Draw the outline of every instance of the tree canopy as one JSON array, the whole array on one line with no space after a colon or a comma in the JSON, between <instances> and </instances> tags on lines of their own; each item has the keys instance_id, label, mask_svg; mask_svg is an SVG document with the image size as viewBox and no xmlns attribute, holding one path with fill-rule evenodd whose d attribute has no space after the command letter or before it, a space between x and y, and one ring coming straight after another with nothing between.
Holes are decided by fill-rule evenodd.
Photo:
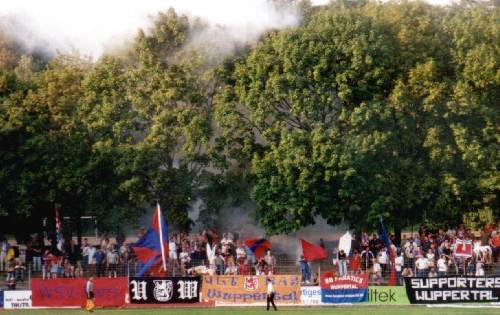
<instances>
[{"instance_id":1,"label":"tree canopy","mask_svg":"<svg viewBox=\"0 0 500 315\"><path fill-rule=\"evenodd\" d=\"M102 230L117 232L126 223L135 224L143 209L159 201L165 209L169 222L181 230L189 230L193 223L188 214L195 203L202 201L201 222L206 225L217 224L217 213L223 206L254 202L258 222L270 233L288 233L315 222L316 217L323 217L331 224L348 223L359 228L373 226L380 215L397 232L410 224L427 221L454 223L460 221L465 213L490 212L498 218L500 177L498 167L500 76L500 10L495 2L465 3L441 8L421 2L334 2L317 9L301 0L302 20L297 27L267 31L255 45L241 48L223 58L214 58L202 47L190 44L191 35L206 27L203 23L170 10L157 15L149 30L139 30L133 42L123 52L104 55L95 61L76 55L58 55L50 58L40 53L28 53L11 35L0 29L0 218L2 231L19 235L38 230L42 219L53 216L55 206L71 217L74 230L79 234L81 215L95 215ZM11 224L20 220L27 223L22 231Z\"/></svg>"}]
</instances>

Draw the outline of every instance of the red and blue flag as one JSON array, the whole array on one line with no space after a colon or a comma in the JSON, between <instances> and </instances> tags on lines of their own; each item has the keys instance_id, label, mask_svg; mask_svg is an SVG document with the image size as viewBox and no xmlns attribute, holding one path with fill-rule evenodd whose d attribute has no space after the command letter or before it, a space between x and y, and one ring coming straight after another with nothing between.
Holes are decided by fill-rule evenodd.
<instances>
[{"instance_id":1,"label":"red and blue flag","mask_svg":"<svg viewBox=\"0 0 500 315\"><path fill-rule=\"evenodd\" d=\"M133 245L133 249L139 262L142 264L135 276L140 277L146 275L157 275L166 273L166 262L168 251L168 227L162 215L160 205L157 204L152 222L151 228Z\"/></svg>"},{"instance_id":2,"label":"red and blue flag","mask_svg":"<svg viewBox=\"0 0 500 315\"><path fill-rule=\"evenodd\" d=\"M254 255L257 259L258 259L264 256L267 250L271 248L271 242L265 239L250 239L245 241L245 244Z\"/></svg>"}]
</instances>

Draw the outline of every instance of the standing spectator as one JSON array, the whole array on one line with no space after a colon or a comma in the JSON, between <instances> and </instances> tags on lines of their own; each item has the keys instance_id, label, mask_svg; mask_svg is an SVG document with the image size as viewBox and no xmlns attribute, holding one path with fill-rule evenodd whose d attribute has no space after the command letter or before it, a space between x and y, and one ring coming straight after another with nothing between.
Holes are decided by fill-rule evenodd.
<instances>
[{"instance_id":1,"label":"standing spectator","mask_svg":"<svg viewBox=\"0 0 500 315\"><path fill-rule=\"evenodd\" d=\"M186 275L189 268L189 264L191 260L190 254L187 246L185 245L184 244L183 249L179 256L181 272L184 275Z\"/></svg>"},{"instance_id":2,"label":"standing spectator","mask_svg":"<svg viewBox=\"0 0 500 315\"><path fill-rule=\"evenodd\" d=\"M96 247L89 245L88 250L88 273L91 275L95 275L97 271L96 266L96 262L95 255L97 251Z\"/></svg>"},{"instance_id":3,"label":"standing spectator","mask_svg":"<svg viewBox=\"0 0 500 315\"><path fill-rule=\"evenodd\" d=\"M256 265L256 275L266 275L268 271L268 266L264 258L260 258Z\"/></svg>"},{"instance_id":4,"label":"standing spectator","mask_svg":"<svg viewBox=\"0 0 500 315\"><path fill-rule=\"evenodd\" d=\"M309 284L310 284L311 276L311 272L310 268L309 263L304 257L302 254L299 261L302 277L302 283Z\"/></svg>"},{"instance_id":5,"label":"standing spectator","mask_svg":"<svg viewBox=\"0 0 500 315\"><path fill-rule=\"evenodd\" d=\"M485 275L485 272L483 266L484 265L482 261L481 260L476 262L476 267L475 276L482 277L486 276Z\"/></svg>"},{"instance_id":6,"label":"standing spectator","mask_svg":"<svg viewBox=\"0 0 500 315\"><path fill-rule=\"evenodd\" d=\"M491 234L491 239L490 237L489 243L492 249L492 259L495 263L499 261L498 257L500 254L500 233L497 231L493 231Z\"/></svg>"},{"instance_id":7,"label":"standing spectator","mask_svg":"<svg viewBox=\"0 0 500 315\"><path fill-rule=\"evenodd\" d=\"M171 269L172 267L172 271L178 266L177 259L178 259L177 250L177 244L175 240L176 236L176 234L173 234L169 239L169 265Z\"/></svg>"},{"instance_id":8,"label":"standing spectator","mask_svg":"<svg viewBox=\"0 0 500 315\"><path fill-rule=\"evenodd\" d=\"M46 249L43 254L42 257L43 262L42 269L42 278L45 279L49 279L50 277L50 273L52 258L52 256L49 250L47 249Z\"/></svg>"},{"instance_id":9,"label":"standing spectator","mask_svg":"<svg viewBox=\"0 0 500 315\"><path fill-rule=\"evenodd\" d=\"M378 252L377 256L377 260L382 270L382 274L383 276L387 275L387 268L388 260L387 249L385 246Z\"/></svg>"},{"instance_id":10,"label":"standing spectator","mask_svg":"<svg viewBox=\"0 0 500 315\"><path fill-rule=\"evenodd\" d=\"M415 263L417 277L427 277L429 269L429 263L427 258L422 255L419 255L418 258Z\"/></svg>"},{"instance_id":11,"label":"standing spectator","mask_svg":"<svg viewBox=\"0 0 500 315\"><path fill-rule=\"evenodd\" d=\"M105 276L104 271L104 266L106 258L106 256L103 250L104 249L98 248L100 249L97 249L93 257L95 261L95 262L97 277L103 277Z\"/></svg>"},{"instance_id":12,"label":"standing spectator","mask_svg":"<svg viewBox=\"0 0 500 315\"><path fill-rule=\"evenodd\" d=\"M412 277L414 276L414 274L412 270L412 268L410 268L407 266L406 265L402 272L402 274L401 274L403 278Z\"/></svg>"},{"instance_id":13,"label":"standing spectator","mask_svg":"<svg viewBox=\"0 0 500 315\"><path fill-rule=\"evenodd\" d=\"M346 276L347 274L347 256L344 250L340 250L338 254L339 275L341 277Z\"/></svg>"},{"instance_id":14,"label":"standing spectator","mask_svg":"<svg viewBox=\"0 0 500 315\"><path fill-rule=\"evenodd\" d=\"M428 253L427 251L426 257L428 260L429 264L429 268L434 268L435 266L435 254L432 248L429 248Z\"/></svg>"},{"instance_id":15,"label":"standing spectator","mask_svg":"<svg viewBox=\"0 0 500 315\"><path fill-rule=\"evenodd\" d=\"M370 250L368 246L366 246L364 250L361 253L361 267L362 271L366 272L367 271L372 267L372 265L374 257L373 253Z\"/></svg>"},{"instance_id":16,"label":"standing spectator","mask_svg":"<svg viewBox=\"0 0 500 315\"><path fill-rule=\"evenodd\" d=\"M232 239L229 235L229 233L224 233L221 242L221 249L222 253L226 253L229 247L233 244L233 240Z\"/></svg>"},{"instance_id":17,"label":"standing spectator","mask_svg":"<svg viewBox=\"0 0 500 315\"><path fill-rule=\"evenodd\" d=\"M119 250L119 258L120 256L119 262L119 266L120 266L118 271L119 275L124 275L126 271L127 269L128 271L128 265L130 254L129 247L127 243L123 242L120 247Z\"/></svg>"},{"instance_id":18,"label":"standing spectator","mask_svg":"<svg viewBox=\"0 0 500 315\"><path fill-rule=\"evenodd\" d=\"M242 259L246 259L246 252L243 246L241 241L237 241L236 254L237 261L240 261Z\"/></svg>"},{"instance_id":19,"label":"standing spectator","mask_svg":"<svg viewBox=\"0 0 500 315\"><path fill-rule=\"evenodd\" d=\"M226 255L226 263L225 261L226 266L225 275L237 275L238 269L236 265L235 266L234 258L232 255L228 255L227 257Z\"/></svg>"},{"instance_id":20,"label":"standing spectator","mask_svg":"<svg viewBox=\"0 0 500 315\"><path fill-rule=\"evenodd\" d=\"M218 275L224 275L225 271L225 263L224 258L220 251L217 250L215 257L215 261L216 273Z\"/></svg>"},{"instance_id":21,"label":"standing spectator","mask_svg":"<svg viewBox=\"0 0 500 315\"><path fill-rule=\"evenodd\" d=\"M446 255L441 255L437 262L438 277L445 277L447 274L448 268L448 264Z\"/></svg>"},{"instance_id":22,"label":"standing spectator","mask_svg":"<svg viewBox=\"0 0 500 315\"><path fill-rule=\"evenodd\" d=\"M251 268L251 264L249 260L247 259L245 259L241 262L239 262L238 269L238 274L241 275L250 275Z\"/></svg>"},{"instance_id":23,"label":"standing spectator","mask_svg":"<svg viewBox=\"0 0 500 315\"><path fill-rule=\"evenodd\" d=\"M380 265L377 260L377 259L374 258L372 261L373 261L372 274L372 280L378 284L379 285L380 285L382 278L382 269Z\"/></svg>"},{"instance_id":24,"label":"standing spectator","mask_svg":"<svg viewBox=\"0 0 500 315\"><path fill-rule=\"evenodd\" d=\"M60 259L59 257L54 255L52 260L51 261L51 265L50 269L51 277L56 280L61 273L61 264Z\"/></svg>"},{"instance_id":25,"label":"standing spectator","mask_svg":"<svg viewBox=\"0 0 500 315\"><path fill-rule=\"evenodd\" d=\"M359 274L361 265L361 257L359 251L355 249L353 252L353 256L351 259L350 264L350 268L351 272L355 274Z\"/></svg>"},{"instance_id":26,"label":"standing spectator","mask_svg":"<svg viewBox=\"0 0 500 315\"><path fill-rule=\"evenodd\" d=\"M8 243L3 236L0 241L0 271L5 271L6 267L6 259L8 247Z\"/></svg>"},{"instance_id":27,"label":"standing spectator","mask_svg":"<svg viewBox=\"0 0 500 315\"><path fill-rule=\"evenodd\" d=\"M429 270L428 277L437 277L437 275L436 271L434 267L430 267Z\"/></svg>"},{"instance_id":28,"label":"standing spectator","mask_svg":"<svg viewBox=\"0 0 500 315\"><path fill-rule=\"evenodd\" d=\"M42 249L38 243L38 240L36 240L32 243L31 248L31 252L33 264L33 266L32 270L36 272L37 271L41 271L42 259Z\"/></svg>"},{"instance_id":29,"label":"standing spectator","mask_svg":"<svg viewBox=\"0 0 500 315\"><path fill-rule=\"evenodd\" d=\"M16 280L16 276L15 269L16 263L14 258L11 258L7 263L7 274L6 281L8 281L12 279Z\"/></svg>"},{"instance_id":30,"label":"standing spectator","mask_svg":"<svg viewBox=\"0 0 500 315\"><path fill-rule=\"evenodd\" d=\"M402 279L401 277L404 264L404 257L403 252L400 251L398 256L395 259L395 267L397 279L397 283L398 285L402 285Z\"/></svg>"},{"instance_id":31,"label":"standing spectator","mask_svg":"<svg viewBox=\"0 0 500 315\"><path fill-rule=\"evenodd\" d=\"M90 256L90 245L87 238L85 238L83 239L82 250L82 263L83 271L86 272L88 271L88 267L90 258L91 257L93 256Z\"/></svg>"},{"instance_id":32,"label":"standing spectator","mask_svg":"<svg viewBox=\"0 0 500 315\"><path fill-rule=\"evenodd\" d=\"M414 263L415 255L414 248L415 246L412 240L410 238L410 241L405 244L404 252L405 256L405 267L407 267L413 269L414 267Z\"/></svg>"},{"instance_id":33,"label":"standing spectator","mask_svg":"<svg viewBox=\"0 0 500 315\"><path fill-rule=\"evenodd\" d=\"M475 263L472 258L470 258L470 257L466 259L465 264L465 274L468 276L474 276L476 272L476 268Z\"/></svg>"},{"instance_id":34,"label":"standing spectator","mask_svg":"<svg viewBox=\"0 0 500 315\"><path fill-rule=\"evenodd\" d=\"M275 273L276 264L276 260L274 256L272 254L270 250L268 250L264 258L265 261L269 269L268 272L269 275L271 275Z\"/></svg>"},{"instance_id":35,"label":"standing spectator","mask_svg":"<svg viewBox=\"0 0 500 315\"><path fill-rule=\"evenodd\" d=\"M117 268L119 260L119 255L117 251L115 246L113 245L110 250L107 251L106 257L106 261L108 269L108 276L109 278L113 277L116 278L117 276Z\"/></svg>"}]
</instances>

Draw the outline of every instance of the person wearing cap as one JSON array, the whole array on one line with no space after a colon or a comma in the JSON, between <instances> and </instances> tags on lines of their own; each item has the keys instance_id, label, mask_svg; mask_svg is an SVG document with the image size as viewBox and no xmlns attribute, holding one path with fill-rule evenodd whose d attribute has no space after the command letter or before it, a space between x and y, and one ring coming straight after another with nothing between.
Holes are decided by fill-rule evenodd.
<instances>
[{"instance_id":1,"label":"person wearing cap","mask_svg":"<svg viewBox=\"0 0 500 315\"><path fill-rule=\"evenodd\" d=\"M93 277L90 277L86 283L86 287L85 289L87 301L86 304L86 310L89 312L93 312L95 308L94 295L93 287L94 287L93 281Z\"/></svg>"},{"instance_id":2,"label":"person wearing cap","mask_svg":"<svg viewBox=\"0 0 500 315\"><path fill-rule=\"evenodd\" d=\"M277 311L277 308L274 302L275 293L273 283L271 278L266 278L267 286L267 311L269 311L270 307L270 305L271 303L275 311Z\"/></svg>"}]
</instances>

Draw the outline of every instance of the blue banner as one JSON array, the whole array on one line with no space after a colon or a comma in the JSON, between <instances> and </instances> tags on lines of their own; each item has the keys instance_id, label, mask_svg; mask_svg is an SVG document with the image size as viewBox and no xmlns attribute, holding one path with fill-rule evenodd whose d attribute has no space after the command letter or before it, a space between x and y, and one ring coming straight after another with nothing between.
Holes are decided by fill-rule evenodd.
<instances>
[{"instance_id":1,"label":"blue banner","mask_svg":"<svg viewBox=\"0 0 500 315\"><path fill-rule=\"evenodd\" d=\"M337 289L333 290L325 289L321 289L321 299L322 303L333 303L337 304L348 303L356 303L368 301L368 289Z\"/></svg>"},{"instance_id":2,"label":"blue banner","mask_svg":"<svg viewBox=\"0 0 500 315\"><path fill-rule=\"evenodd\" d=\"M4 306L4 291L0 290L0 308L3 308Z\"/></svg>"}]
</instances>

